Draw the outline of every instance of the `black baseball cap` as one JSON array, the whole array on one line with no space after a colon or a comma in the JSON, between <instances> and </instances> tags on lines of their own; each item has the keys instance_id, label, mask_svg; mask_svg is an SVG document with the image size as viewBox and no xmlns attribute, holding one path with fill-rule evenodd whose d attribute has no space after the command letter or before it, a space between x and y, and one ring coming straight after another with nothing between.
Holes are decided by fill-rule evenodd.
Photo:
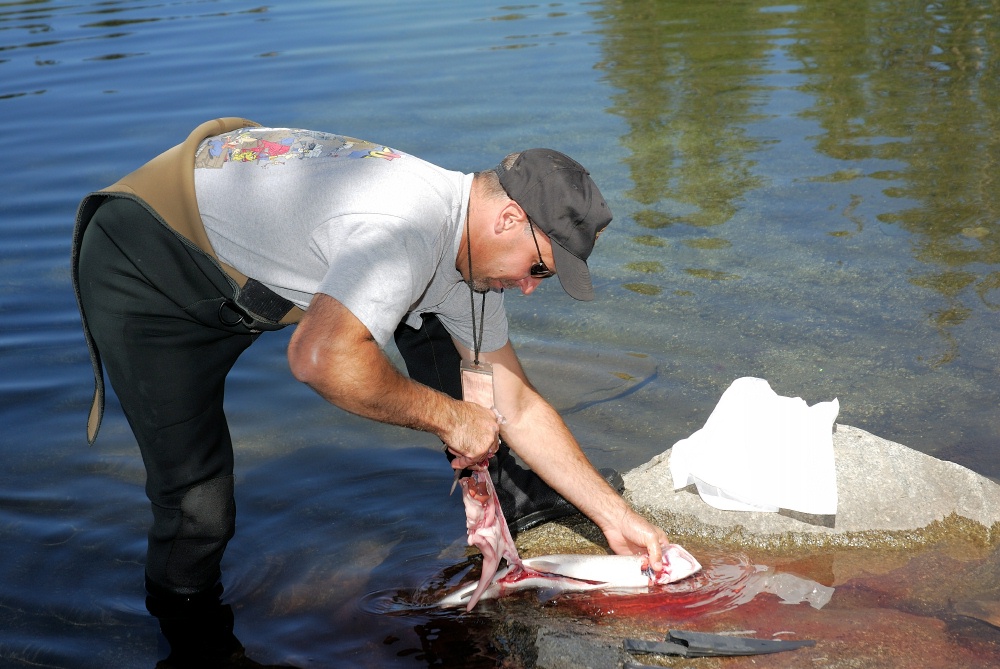
<instances>
[{"instance_id":1,"label":"black baseball cap","mask_svg":"<svg viewBox=\"0 0 1000 669\"><path fill-rule=\"evenodd\" d=\"M567 155L551 149L536 148L522 151L508 170L499 165L495 170L505 191L525 212L533 223L551 239L556 272L563 289L573 298L586 301L595 298L588 266L586 262L599 235L612 219L612 214L598 188L584 167Z\"/></svg>"}]
</instances>

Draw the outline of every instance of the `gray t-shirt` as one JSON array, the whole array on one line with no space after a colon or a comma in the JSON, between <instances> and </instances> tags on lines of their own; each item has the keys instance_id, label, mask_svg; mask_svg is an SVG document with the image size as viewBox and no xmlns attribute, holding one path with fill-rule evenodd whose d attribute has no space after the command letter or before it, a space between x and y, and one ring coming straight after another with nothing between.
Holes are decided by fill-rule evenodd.
<instances>
[{"instance_id":1,"label":"gray t-shirt","mask_svg":"<svg viewBox=\"0 0 1000 669\"><path fill-rule=\"evenodd\" d=\"M436 313L450 333L468 347L473 348L470 291L454 266L467 213L472 175L449 171L388 147L328 133L295 129L245 128L204 140L195 158L195 185L198 204L210 241L220 259L305 309L316 292L330 295L347 307L367 327L380 346L386 346L401 320L419 328L421 312ZM508 333L502 293L487 292L483 351L497 350L507 342ZM474 300L478 327L481 295Z\"/></svg>"}]
</instances>

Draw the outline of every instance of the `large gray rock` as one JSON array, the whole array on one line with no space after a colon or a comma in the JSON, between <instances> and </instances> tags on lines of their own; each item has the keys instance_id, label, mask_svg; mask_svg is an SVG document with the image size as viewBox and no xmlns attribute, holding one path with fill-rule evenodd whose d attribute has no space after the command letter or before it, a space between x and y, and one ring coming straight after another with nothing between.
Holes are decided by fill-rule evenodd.
<instances>
[{"instance_id":1,"label":"large gray rock","mask_svg":"<svg viewBox=\"0 0 1000 669\"><path fill-rule=\"evenodd\" d=\"M694 536L731 543L761 546L818 545L868 546L881 545L911 545L931 540L943 533L961 533L992 544L1000 535L1000 485L957 464L943 461L853 427L837 424L833 439L837 471L838 509L835 517L816 517L790 512L768 513L718 510L703 502L692 486L674 492L669 466L670 449L625 475L626 495L635 508L677 537Z\"/></svg>"}]
</instances>

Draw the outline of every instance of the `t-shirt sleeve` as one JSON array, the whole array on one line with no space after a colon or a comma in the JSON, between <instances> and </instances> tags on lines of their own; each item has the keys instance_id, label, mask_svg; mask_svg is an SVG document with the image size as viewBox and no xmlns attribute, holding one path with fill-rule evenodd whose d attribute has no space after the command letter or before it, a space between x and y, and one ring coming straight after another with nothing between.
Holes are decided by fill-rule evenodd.
<instances>
[{"instance_id":1,"label":"t-shirt sleeve","mask_svg":"<svg viewBox=\"0 0 1000 669\"><path fill-rule=\"evenodd\" d=\"M366 326L380 347L387 345L399 323L430 282L435 264L432 259L435 251L418 235L410 234L408 225L403 219L381 215L353 215L341 217L317 229L311 239L315 251L327 260L329 269L316 291L336 299L347 308Z\"/></svg>"}]
</instances>

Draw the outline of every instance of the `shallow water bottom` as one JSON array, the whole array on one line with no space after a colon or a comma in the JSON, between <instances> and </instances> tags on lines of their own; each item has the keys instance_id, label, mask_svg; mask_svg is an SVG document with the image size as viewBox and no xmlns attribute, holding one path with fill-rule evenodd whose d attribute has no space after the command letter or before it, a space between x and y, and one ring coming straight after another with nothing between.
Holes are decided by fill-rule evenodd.
<instances>
[{"instance_id":1,"label":"shallow water bottom","mask_svg":"<svg viewBox=\"0 0 1000 669\"><path fill-rule=\"evenodd\" d=\"M695 619L670 621L674 608L647 607L638 600L614 607L617 617L634 611L635 619L654 623L659 633L672 625L705 631L745 631L762 638L815 639L816 646L767 658L767 667L971 667L996 666L1000 659L1000 631L996 626L999 607L996 590L997 555L969 546L938 546L914 552L884 551L822 551L804 555L760 556L749 560L759 569L766 563L776 574L791 574L833 590L828 602L818 609L811 601L796 602L795 593L786 601L781 592L763 592L751 598L743 596L738 606L709 606ZM754 661L748 658L725 666L754 666Z\"/></svg>"}]
</instances>

